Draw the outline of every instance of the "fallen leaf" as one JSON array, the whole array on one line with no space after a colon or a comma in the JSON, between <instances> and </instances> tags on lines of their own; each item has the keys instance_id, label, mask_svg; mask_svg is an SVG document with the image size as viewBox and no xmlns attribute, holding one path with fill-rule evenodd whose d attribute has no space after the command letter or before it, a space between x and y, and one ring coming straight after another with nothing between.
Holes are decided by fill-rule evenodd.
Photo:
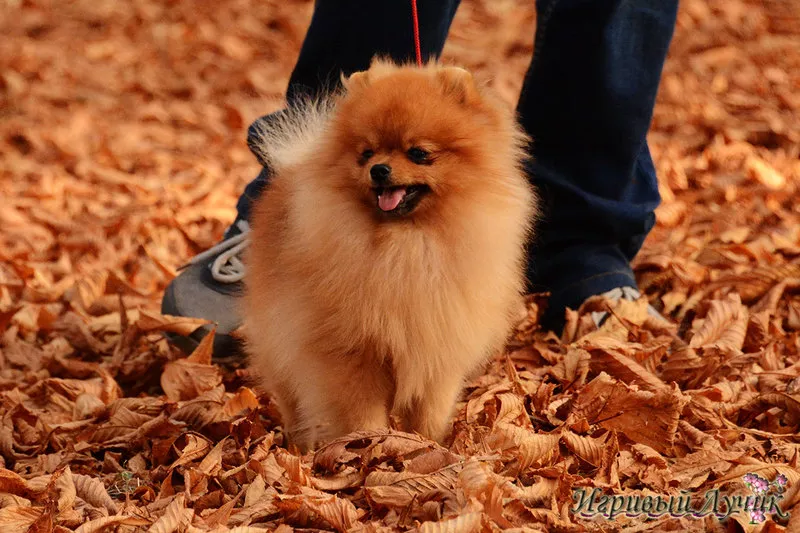
<instances>
[{"instance_id":1,"label":"fallen leaf","mask_svg":"<svg viewBox=\"0 0 800 533\"><path fill-rule=\"evenodd\" d=\"M749 316L747 309L743 306L738 296L733 296L727 300L723 301L716 300L711 302L711 307L704 321L694 334L689 344L691 348L708 347L713 347L727 354L737 353L741 351L745 338Z\"/></svg>"},{"instance_id":2,"label":"fallen leaf","mask_svg":"<svg viewBox=\"0 0 800 533\"><path fill-rule=\"evenodd\" d=\"M426 522L420 525L418 531L421 533L473 533L481 530L482 520L482 513L469 513L461 515L455 518L437 522Z\"/></svg>"},{"instance_id":3,"label":"fallen leaf","mask_svg":"<svg viewBox=\"0 0 800 533\"><path fill-rule=\"evenodd\" d=\"M192 509L184 507L185 501L183 495L179 493L170 503L161 517L153 523L147 531L147 533L173 533L187 528L191 523L194 513Z\"/></svg>"},{"instance_id":4,"label":"fallen leaf","mask_svg":"<svg viewBox=\"0 0 800 533\"><path fill-rule=\"evenodd\" d=\"M596 424L607 429L618 431L634 442L645 444L662 453L671 453L680 414L688 399L682 395L676 387L664 388L654 392L639 391L613 379L605 373L601 373L581 390L567 421L585 419L591 424Z\"/></svg>"}]
</instances>

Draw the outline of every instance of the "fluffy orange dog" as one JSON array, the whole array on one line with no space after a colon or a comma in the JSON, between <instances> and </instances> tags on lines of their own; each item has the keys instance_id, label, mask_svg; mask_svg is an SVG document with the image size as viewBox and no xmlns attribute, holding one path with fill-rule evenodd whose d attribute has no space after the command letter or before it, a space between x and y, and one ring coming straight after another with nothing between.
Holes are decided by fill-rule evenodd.
<instances>
[{"instance_id":1,"label":"fluffy orange dog","mask_svg":"<svg viewBox=\"0 0 800 533\"><path fill-rule=\"evenodd\" d=\"M379 61L344 81L345 90L325 105L313 105L292 114L263 138L263 150L275 173L269 189L258 202L253 216L244 312L251 364L281 411L289 439L303 450L355 430L388 427L390 411L399 415L406 428L438 441L446 436L452 411L467 377L504 345L524 286L524 248L536 209L535 197L521 168L527 139L516 124L512 110L480 88L466 70L433 64L420 68Z\"/></svg>"}]
</instances>

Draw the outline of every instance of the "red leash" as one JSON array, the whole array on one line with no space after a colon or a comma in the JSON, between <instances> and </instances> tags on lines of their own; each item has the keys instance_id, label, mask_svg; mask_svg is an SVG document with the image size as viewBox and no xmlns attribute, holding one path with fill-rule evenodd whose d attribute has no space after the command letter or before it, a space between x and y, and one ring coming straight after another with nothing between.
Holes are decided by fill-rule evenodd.
<instances>
[{"instance_id":1,"label":"red leash","mask_svg":"<svg viewBox=\"0 0 800 533\"><path fill-rule=\"evenodd\" d=\"M413 25L414 41L416 57L416 60L419 67L422 67L422 62L419 29L417 6L416 0L411 0Z\"/></svg>"}]
</instances>

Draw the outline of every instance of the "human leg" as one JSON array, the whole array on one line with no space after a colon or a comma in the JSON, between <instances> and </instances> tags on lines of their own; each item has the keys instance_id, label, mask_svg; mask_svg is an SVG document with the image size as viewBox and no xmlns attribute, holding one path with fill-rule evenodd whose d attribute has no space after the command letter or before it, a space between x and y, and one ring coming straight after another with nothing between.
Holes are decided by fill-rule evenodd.
<instances>
[{"instance_id":1,"label":"human leg","mask_svg":"<svg viewBox=\"0 0 800 533\"><path fill-rule=\"evenodd\" d=\"M560 331L566 307L577 308L586 298L620 287L636 287L630 264L654 223L654 211L660 201L655 171L646 140L663 66L674 29L678 0L538 0L535 48L518 106L519 120L534 140L531 173L542 197L543 215L529 263L531 289L551 291L552 295L544 325Z\"/></svg>"}]
</instances>

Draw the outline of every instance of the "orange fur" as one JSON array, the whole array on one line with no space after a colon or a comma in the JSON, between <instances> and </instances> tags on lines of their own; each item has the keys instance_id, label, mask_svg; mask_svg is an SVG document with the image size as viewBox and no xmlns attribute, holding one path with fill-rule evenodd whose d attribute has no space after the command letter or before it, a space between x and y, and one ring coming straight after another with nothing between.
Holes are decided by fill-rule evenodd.
<instances>
[{"instance_id":1,"label":"orange fur","mask_svg":"<svg viewBox=\"0 0 800 533\"><path fill-rule=\"evenodd\" d=\"M440 441L446 436L452 411L468 375L478 370L506 340L524 285L524 248L536 211L536 200L521 167L527 139L516 124L512 110L476 84L467 70L430 63L424 67L400 66L377 59L368 70L344 80L345 91L333 97L333 104L298 113L265 139L263 149L275 172L273 181L254 207L243 313L252 367L279 406L290 441L305 449L351 431L387 427L391 410L400 415L408 429ZM431 191L408 216L390 219L378 210L368 168L375 163L389 163L399 184L424 183ZM432 165L414 164L405 153L413 145L431 152ZM359 157L366 148L375 152L367 165Z\"/></svg>"}]
</instances>

